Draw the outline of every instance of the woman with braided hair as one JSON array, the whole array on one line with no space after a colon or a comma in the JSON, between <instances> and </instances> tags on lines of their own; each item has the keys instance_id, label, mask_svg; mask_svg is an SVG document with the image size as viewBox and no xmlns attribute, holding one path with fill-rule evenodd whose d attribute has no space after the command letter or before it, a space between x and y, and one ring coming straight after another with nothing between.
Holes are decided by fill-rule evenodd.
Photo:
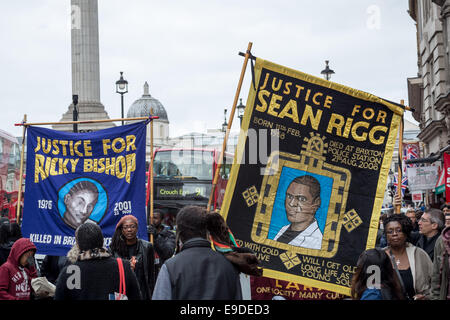
<instances>
[{"instance_id":1,"label":"woman with braided hair","mask_svg":"<svg viewBox=\"0 0 450 320\"><path fill-rule=\"evenodd\" d=\"M252 250L245 248L241 248L235 241L234 237L223 218L219 213L212 212L206 215L206 224L210 239L216 251L222 252L229 261L241 272L248 275L257 276L262 276L262 268L258 267L259 261L255 254Z\"/></svg>"},{"instance_id":2,"label":"woman with braided hair","mask_svg":"<svg viewBox=\"0 0 450 320\"><path fill-rule=\"evenodd\" d=\"M112 238L110 248L114 257L118 257L124 259L129 260L132 268L137 278L143 300L150 300L152 295L155 281L155 255L153 245L148 241L137 238L138 230L138 219L132 215L124 215L119 221L116 226L115 232Z\"/></svg>"}]
</instances>

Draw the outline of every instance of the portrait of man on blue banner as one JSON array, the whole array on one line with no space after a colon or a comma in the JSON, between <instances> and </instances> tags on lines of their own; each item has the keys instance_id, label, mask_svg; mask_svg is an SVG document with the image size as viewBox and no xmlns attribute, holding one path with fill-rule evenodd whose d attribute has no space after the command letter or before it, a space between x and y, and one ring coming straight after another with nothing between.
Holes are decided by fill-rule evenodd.
<instances>
[{"instance_id":1,"label":"portrait of man on blue banner","mask_svg":"<svg viewBox=\"0 0 450 320\"><path fill-rule=\"evenodd\" d=\"M101 228L105 238L105 245L108 246L117 223L123 215L133 214L139 221L138 238L147 239L145 200L145 168L146 128L148 120L136 123L88 133L71 133L30 126L27 130L27 155L25 193L22 228L24 237L30 238L37 248L38 253L52 255L65 255L75 243L75 230L83 223L97 223Z\"/></svg>"}]
</instances>

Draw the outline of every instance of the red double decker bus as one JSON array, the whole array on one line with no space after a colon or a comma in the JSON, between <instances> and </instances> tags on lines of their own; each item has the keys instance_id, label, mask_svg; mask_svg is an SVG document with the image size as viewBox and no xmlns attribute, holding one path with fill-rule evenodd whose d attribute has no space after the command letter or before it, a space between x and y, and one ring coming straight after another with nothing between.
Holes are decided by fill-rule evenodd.
<instances>
[{"instance_id":1,"label":"red double decker bus","mask_svg":"<svg viewBox=\"0 0 450 320\"><path fill-rule=\"evenodd\" d=\"M19 144L16 137L0 129L0 211L0 216L9 218L11 221L15 221L16 217L18 194L20 179L20 151ZM23 199L22 202L21 207L23 204Z\"/></svg>"},{"instance_id":2,"label":"red double decker bus","mask_svg":"<svg viewBox=\"0 0 450 320\"><path fill-rule=\"evenodd\" d=\"M162 209L173 218L178 210L185 206L190 205L207 206L212 188L212 183L221 153L220 151L213 149L191 149L176 148L172 149L159 149L154 152L153 177L153 197L155 209ZM226 153L222 165L214 195L211 209L219 209L222 203L233 160L233 154ZM147 204L149 204L149 194L147 194Z\"/></svg>"}]
</instances>

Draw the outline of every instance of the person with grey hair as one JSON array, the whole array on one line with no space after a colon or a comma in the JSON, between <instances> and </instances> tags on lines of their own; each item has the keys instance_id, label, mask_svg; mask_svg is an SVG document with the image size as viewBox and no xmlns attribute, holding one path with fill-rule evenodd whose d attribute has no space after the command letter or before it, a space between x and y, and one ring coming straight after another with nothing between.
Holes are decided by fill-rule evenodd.
<instances>
[{"instance_id":1,"label":"person with grey hair","mask_svg":"<svg viewBox=\"0 0 450 320\"><path fill-rule=\"evenodd\" d=\"M78 254L75 262L71 265L65 267L61 272L57 280L54 300L111 300L111 297L120 292L120 276L118 260L113 258L108 249L104 247L104 240L102 232L100 228L97 224L87 223L79 226L75 232L75 236ZM135 275L130 266L130 262L124 259L122 261L124 273L126 294L128 300L140 300L141 296L138 283Z\"/></svg>"},{"instance_id":2,"label":"person with grey hair","mask_svg":"<svg viewBox=\"0 0 450 320\"><path fill-rule=\"evenodd\" d=\"M444 227L444 217L442 211L434 208L429 208L431 209L426 210L418 222L419 226L419 236L415 245L425 250L430 257L433 262L434 259L434 250L436 242L440 234Z\"/></svg>"}]
</instances>

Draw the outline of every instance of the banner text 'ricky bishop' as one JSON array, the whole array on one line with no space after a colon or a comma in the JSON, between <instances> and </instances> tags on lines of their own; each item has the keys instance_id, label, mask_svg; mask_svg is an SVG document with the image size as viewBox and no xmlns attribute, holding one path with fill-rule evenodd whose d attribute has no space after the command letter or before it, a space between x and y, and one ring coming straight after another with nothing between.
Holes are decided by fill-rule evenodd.
<instances>
[{"instance_id":1,"label":"banner text 'ricky bishop'","mask_svg":"<svg viewBox=\"0 0 450 320\"><path fill-rule=\"evenodd\" d=\"M37 145L34 150L35 154L35 167L34 182L37 183L44 180L50 176L54 176L78 172L81 168L82 172L89 172L102 173L115 176L119 179L125 178L126 182L130 183L131 177L131 173L135 171L136 167L136 153L131 153L114 157L109 156L137 150L136 149L135 142L137 138L133 135L128 135L124 138L120 137L113 139L102 139L101 143L102 149L102 154L106 157L92 158L86 158L93 156L92 151L92 140L65 140L47 139L43 137L37 137ZM80 162L82 166L77 170ZM79 161L84 157L83 162Z\"/></svg>"}]
</instances>

